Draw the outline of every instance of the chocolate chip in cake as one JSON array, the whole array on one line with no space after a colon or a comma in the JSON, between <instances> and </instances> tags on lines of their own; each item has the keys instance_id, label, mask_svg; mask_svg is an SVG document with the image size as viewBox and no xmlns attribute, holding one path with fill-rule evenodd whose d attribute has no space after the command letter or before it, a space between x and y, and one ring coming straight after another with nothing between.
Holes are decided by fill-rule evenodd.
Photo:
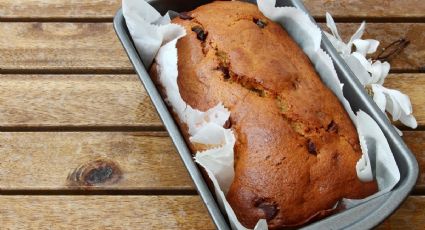
<instances>
[{"instance_id":1,"label":"chocolate chip in cake","mask_svg":"<svg viewBox=\"0 0 425 230\"><path fill-rule=\"evenodd\" d=\"M329 132L334 133L338 133L338 125L332 120L328 125L326 131Z\"/></svg>"},{"instance_id":2,"label":"chocolate chip in cake","mask_svg":"<svg viewBox=\"0 0 425 230\"><path fill-rule=\"evenodd\" d=\"M261 28L265 28L265 27L267 24L268 23L260 19L254 18L253 21L257 26Z\"/></svg>"},{"instance_id":3,"label":"chocolate chip in cake","mask_svg":"<svg viewBox=\"0 0 425 230\"><path fill-rule=\"evenodd\" d=\"M221 64L216 68L219 70L223 73L223 77L226 81L227 80L231 78L230 74L229 67Z\"/></svg>"},{"instance_id":4,"label":"chocolate chip in cake","mask_svg":"<svg viewBox=\"0 0 425 230\"><path fill-rule=\"evenodd\" d=\"M317 155L316 145L309 139L308 138L307 144L308 152L311 154Z\"/></svg>"},{"instance_id":5,"label":"chocolate chip in cake","mask_svg":"<svg viewBox=\"0 0 425 230\"><path fill-rule=\"evenodd\" d=\"M191 20L194 18L187 12L182 12L180 13L179 14L179 18L183 20Z\"/></svg>"},{"instance_id":6,"label":"chocolate chip in cake","mask_svg":"<svg viewBox=\"0 0 425 230\"><path fill-rule=\"evenodd\" d=\"M197 38L202 41L205 41L206 37L207 37L208 33L204 31L204 29L200 26L194 26L193 28L192 26L192 31L196 33L197 34Z\"/></svg>"},{"instance_id":7,"label":"chocolate chip in cake","mask_svg":"<svg viewBox=\"0 0 425 230\"><path fill-rule=\"evenodd\" d=\"M254 87L253 87L249 89L250 91L256 94L261 97L266 97L266 93L267 94L265 90L261 89L258 89Z\"/></svg>"},{"instance_id":8,"label":"chocolate chip in cake","mask_svg":"<svg viewBox=\"0 0 425 230\"><path fill-rule=\"evenodd\" d=\"M225 122L225 125L224 123L223 128L228 129L229 129L233 126L232 125L230 118Z\"/></svg>"},{"instance_id":9,"label":"chocolate chip in cake","mask_svg":"<svg viewBox=\"0 0 425 230\"><path fill-rule=\"evenodd\" d=\"M224 52L217 49L215 53L216 57L218 60L219 64L217 68L217 70L219 70L223 73L223 77L226 81L227 80L231 78L231 75L229 67L230 64L227 53Z\"/></svg>"}]
</instances>

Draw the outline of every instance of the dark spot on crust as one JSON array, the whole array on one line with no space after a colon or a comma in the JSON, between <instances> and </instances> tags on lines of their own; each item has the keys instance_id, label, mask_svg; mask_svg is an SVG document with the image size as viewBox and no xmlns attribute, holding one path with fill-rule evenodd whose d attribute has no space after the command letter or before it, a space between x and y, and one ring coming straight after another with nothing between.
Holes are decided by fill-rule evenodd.
<instances>
[{"instance_id":1,"label":"dark spot on crust","mask_svg":"<svg viewBox=\"0 0 425 230\"><path fill-rule=\"evenodd\" d=\"M279 210L279 209L276 203L267 201L266 199L262 198L258 198L254 200L254 207L255 207L263 211L264 215L264 216L268 221L273 219L278 214Z\"/></svg>"},{"instance_id":2,"label":"dark spot on crust","mask_svg":"<svg viewBox=\"0 0 425 230\"><path fill-rule=\"evenodd\" d=\"M105 159L99 159L94 161L86 163L82 165L77 168L71 173L69 175L67 179L69 186L94 186L102 184L112 184L116 183L121 179L122 175L121 170L117 164L112 161Z\"/></svg>"},{"instance_id":3,"label":"dark spot on crust","mask_svg":"<svg viewBox=\"0 0 425 230\"><path fill-rule=\"evenodd\" d=\"M254 18L253 21L257 26L261 28L265 28L266 24L267 26L267 22L264 22L266 21L260 19Z\"/></svg>"},{"instance_id":4,"label":"dark spot on crust","mask_svg":"<svg viewBox=\"0 0 425 230\"><path fill-rule=\"evenodd\" d=\"M308 138L307 145L308 151L310 154L317 155L316 145L309 139Z\"/></svg>"},{"instance_id":5,"label":"dark spot on crust","mask_svg":"<svg viewBox=\"0 0 425 230\"><path fill-rule=\"evenodd\" d=\"M338 133L338 125L332 120L328 125L326 131L329 132L334 133Z\"/></svg>"},{"instance_id":6,"label":"dark spot on crust","mask_svg":"<svg viewBox=\"0 0 425 230\"><path fill-rule=\"evenodd\" d=\"M190 14L189 12L183 12L179 13L179 18L183 20L192 20L193 18Z\"/></svg>"},{"instance_id":7,"label":"dark spot on crust","mask_svg":"<svg viewBox=\"0 0 425 230\"><path fill-rule=\"evenodd\" d=\"M278 205L274 204L263 203L259 205L258 208L262 209L265 215L266 220L270 220L274 218L277 215L278 211L277 206Z\"/></svg>"},{"instance_id":8,"label":"dark spot on crust","mask_svg":"<svg viewBox=\"0 0 425 230\"><path fill-rule=\"evenodd\" d=\"M259 197L255 198L253 201L254 203L254 207L258 207L261 203L265 202L265 199L263 198L257 198Z\"/></svg>"},{"instance_id":9,"label":"dark spot on crust","mask_svg":"<svg viewBox=\"0 0 425 230\"><path fill-rule=\"evenodd\" d=\"M204 30L201 26L195 25L197 26L192 27L192 31L196 33L197 34L197 38L202 41L205 41L208 34L208 33L204 31Z\"/></svg>"}]
</instances>

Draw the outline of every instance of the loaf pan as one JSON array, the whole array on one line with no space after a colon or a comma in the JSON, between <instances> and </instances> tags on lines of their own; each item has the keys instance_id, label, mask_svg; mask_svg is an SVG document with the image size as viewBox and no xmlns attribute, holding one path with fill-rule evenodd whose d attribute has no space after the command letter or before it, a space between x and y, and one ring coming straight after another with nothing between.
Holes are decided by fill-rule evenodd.
<instances>
[{"instance_id":1,"label":"loaf pan","mask_svg":"<svg viewBox=\"0 0 425 230\"><path fill-rule=\"evenodd\" d=\"M344 85L344 94L355 111L361 109L371 116L381 128L389 143L400 171L401 177L399 182L394 189L390 192L360 205L311 224L303 229L369 229L379 224L395 211L406 198L415 184L418 176L418 165L416 159L396 132L389 121L365 92L358 80L325 36L322 36L321 47L332 57L339 79ZM199 169L195 163L180 131L166 105L152 81L137 52L129 33L121 9L116 14L114 20L114 28L133 66L148 94L172 140L200 195L217 229L230 229L229 225L209 189ZM169 10L180 12L192 10L211 1L201 0L153 0L147 1L163 15ZM277 6L290 6L298 8L308 13L302 3L297 0L277 0ZM255 3L257 1L249 1Z\"/></svg>"}]
</instances>

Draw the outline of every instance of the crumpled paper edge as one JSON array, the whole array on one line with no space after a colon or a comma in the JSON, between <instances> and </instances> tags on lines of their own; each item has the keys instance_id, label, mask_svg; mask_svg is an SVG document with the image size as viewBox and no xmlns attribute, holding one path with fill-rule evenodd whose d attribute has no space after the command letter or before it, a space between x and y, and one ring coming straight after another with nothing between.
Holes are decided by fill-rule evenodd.
<instances>
[{"instance_id":1,"label":"crumpled paper edge","mask_svg":"<svg viewBox=\"0 0 425 230\"><path fill-rule=\"evenodd\" d=\"M239 222L224 195L227 191L233 178L233 148L235 139L231 130L222 127L229 117L231 113L220 104L205 112L200 111L192 108L184 102L180 95L177 83L177 51L176 46L177 40L186 34L183 28L171 23L168 15L163 17L152 7L144 1L128 0L123 0L123 13L134 42L145 66L149 67L154 59L156 60L161 84L165 87L167 97L166 101L178 115L180 120L186 123L189 128L190 140L195 142L208 144L214 148L196 154L195 161L204 167L214 183L219 205L227 211L233 229L246 229ZM320 29L310 21L309 17L302 11L289 7L275 7L275 0L262 0L258 5L263 14L272 20L281 24L291 35L309 57L323 81L334 93L339 99L347 111L356 126L358 131L363 154L356 167L359 178L365 181L373 179L372 167L374 164L376 174L389 171L393 173L376 177L380 191L372 196L361 200L354 200L344 199L346 206L357 205L391 190L399 180L400 175L388 144L385 138L374 120L364 112L360 111L355 116L348 102L344 97L342 91L343 86L338 79L331 59L324 51L320 49L321 33ZM267 229L267 223L261 219L255 229ZM368 153L371 149L375 150L374 160L371 160ZM376 129L363 129L363 124L367 124ZM381 143L380 148L373 148L372 143ZM384 160L386 164L381 164Z\"/></svg>"}]
</instances>

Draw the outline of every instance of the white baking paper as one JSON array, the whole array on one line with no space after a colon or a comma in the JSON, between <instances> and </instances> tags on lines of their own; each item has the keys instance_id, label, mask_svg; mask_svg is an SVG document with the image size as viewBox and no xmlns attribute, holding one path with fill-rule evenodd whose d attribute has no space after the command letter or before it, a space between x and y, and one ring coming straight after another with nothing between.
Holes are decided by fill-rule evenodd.
<instances>
[{"instance_id":1,"label":"white baking paper","mask_svg":"<svg viewBox=\"0 0 425 230\"><path fill-rule=\"evenodd\" d=\"M196 154L195 161L205 168L214 185L220 207L226 211L233 229L247 229L241 225L225 197L234 177L233 160L233 149L235 142L235 136L231 130L223 128L224 123L228 120L230 113L223 105L219 104L205 112L197 110L185 103L180 94L177 83L178 70L177 65L177 51L176 44L178 39L186 35L185 31L180 25L171 24L168 14L163 17L152 7L144 1L136 0L123 0L123 13L129 30L143 63L148 69L154 59L156 61L161 85L164 87L166 96L165 100L173 109L180 119L188 125L191 142L210 146L210 149ZM379 192L365 199L357 200L344 199L343 201L347 208L357 205L391 190L399 181L400 173L386 139L376 122L368 115L361 111L354 114L342 91L343 86L338 78L331 59L320 47L321 39L321 31L309 18L303 11L290 7L275 7L275 0L260 0L258 4L259 9L267 17L283 26L309 57L323 81L333 92L344 106L357 129L363 154L356 167L358 177L363 181L370 181L376 178L379 188ZM265 220L260 220L255 229L267 229L267 224Z\"/></svg>"}]
</instances>

